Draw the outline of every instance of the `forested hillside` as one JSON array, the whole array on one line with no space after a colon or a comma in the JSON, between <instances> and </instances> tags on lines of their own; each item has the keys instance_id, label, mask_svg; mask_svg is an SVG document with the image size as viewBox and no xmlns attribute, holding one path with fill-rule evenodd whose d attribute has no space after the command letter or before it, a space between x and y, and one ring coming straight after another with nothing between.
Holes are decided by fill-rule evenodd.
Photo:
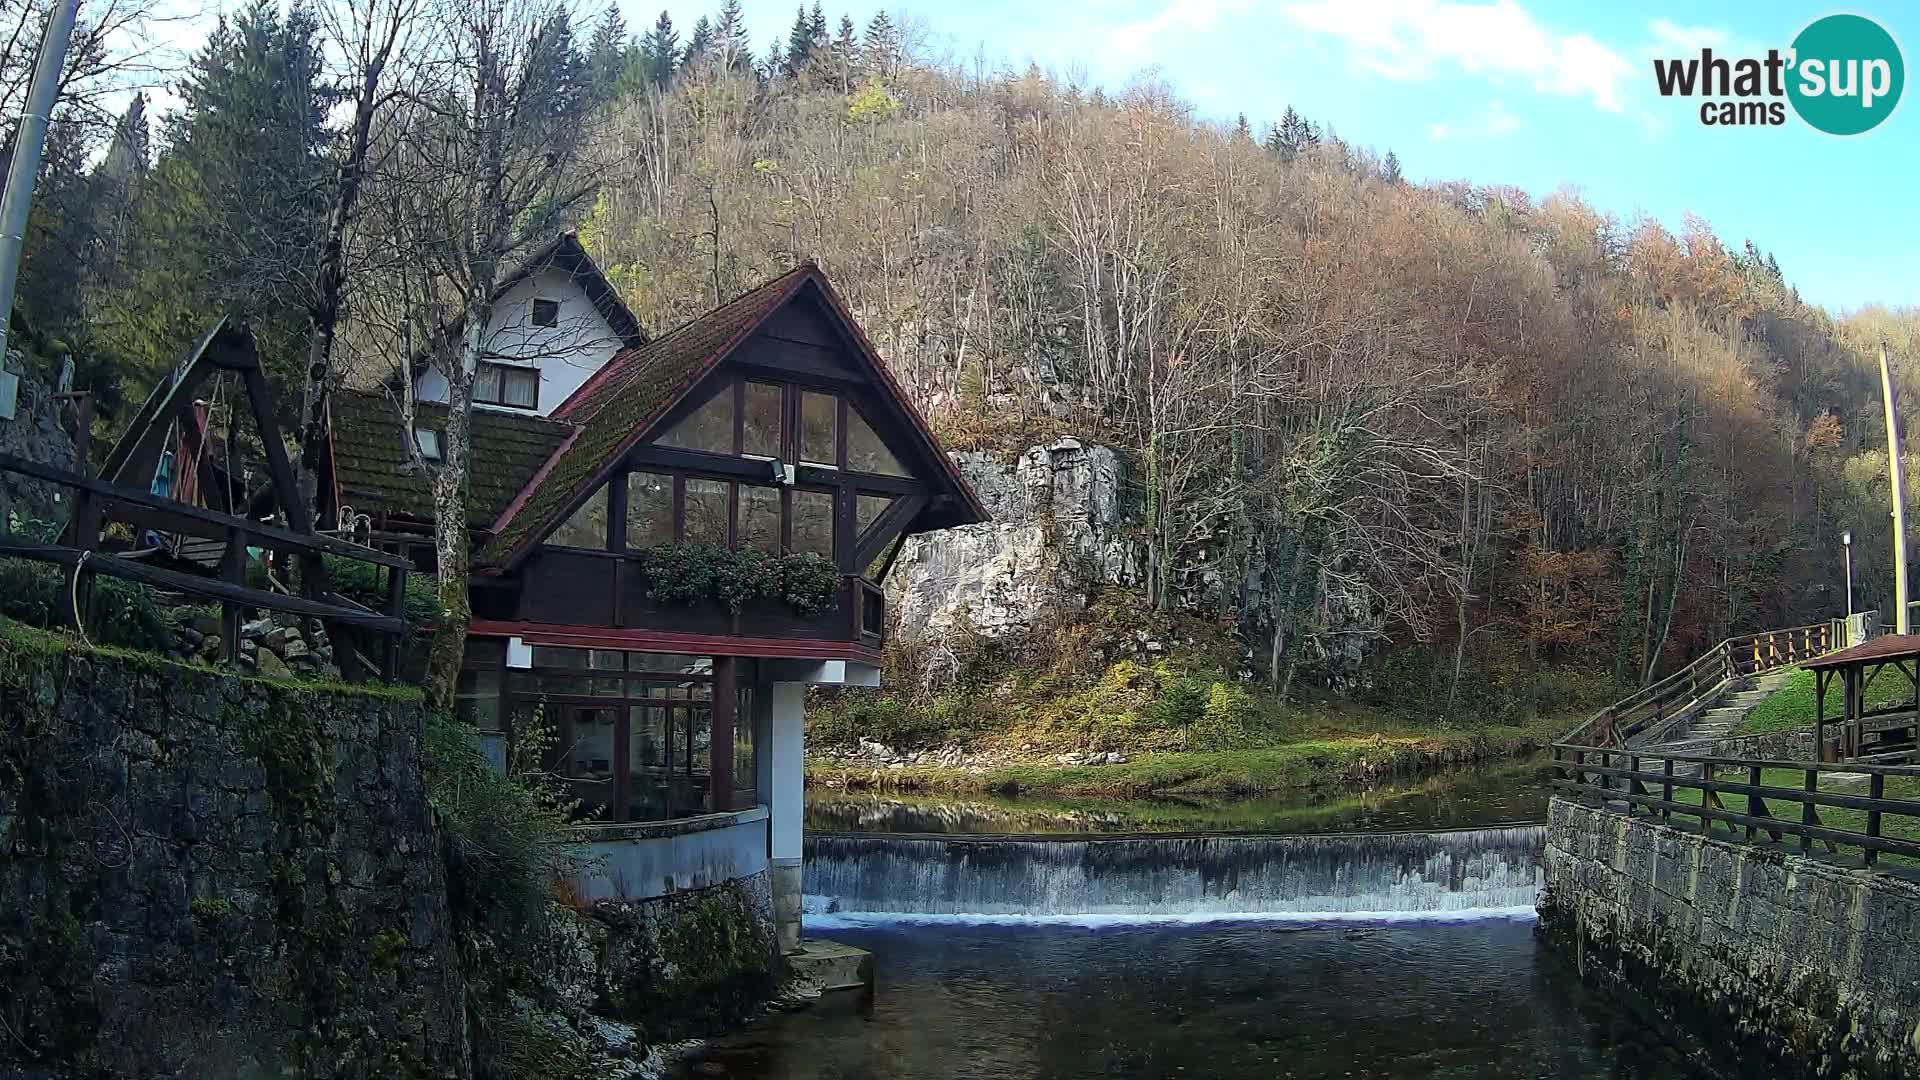
<instances>
[{"instance_id":1,"label":"forested hillside","mask_svg":"<svg viewBox=\"0 0 1920 1080\"><path fill-rule=\"evenodd\" d=\"M1145 551L1145 604L1220 615L1239 629L1262 676L1309 679L1328 639L1357 636L1456 666L1470 656L1575 660L1630 684L1736 630L1803 623L1841 613L1840 530L1852 529L1860 606L1890 592L1886 453L1872 348L1886 338L1910 403L1920 396L1920 316L1871 308L1842 320L1802 302L1761 238L1718 238L1706 219L1668 227L1601 214L1572 190L1530 195L1485 178L1415 185L1392 153L1277 102L1247 101L1238 122L1200 116L1154 78L1106 89L939 56L882 14L864 28L803 9L787 41L746 42L732 1L693 28L661 20L636 36L613 13L578 27L563 10L541 30L553 80L591 103L593 195L563 214L648 328L661 331L808 257L823 265L881 351L954 447L1010 453L1065 432L1123 450ZM309 329L306 277L277 271L322 244L343 88L319 63L327 35L301 7L282 13L263 0L231 17L196 53L176 112L150 119L140 99L98 138L50 155L20 304L38 334L78 353L84 378L132 397L219 310L248 313L286 373L298 373ZM363 379L389 370L349 304L344 336Z\"/></svg>"}]
</instances>

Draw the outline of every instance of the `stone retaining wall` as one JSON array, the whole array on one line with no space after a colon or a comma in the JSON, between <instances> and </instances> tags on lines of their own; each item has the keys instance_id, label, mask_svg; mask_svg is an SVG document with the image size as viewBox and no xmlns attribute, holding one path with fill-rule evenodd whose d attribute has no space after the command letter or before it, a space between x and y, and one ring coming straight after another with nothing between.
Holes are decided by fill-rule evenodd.
<instances>
[{"instance_id":1,"label":"stone retaining wall","mask_svg":"<svg viewBox=\"0 0 1920 1080\"><path fill-rule=\"evenodd\" d=\"M440 843L421 771L423 712L416 694L303 687L232 676L108 650L89 652L0 620L0 988L0 1078L132 1076L155 1078L298 1076L305 1078L464 1077L470 1073L462 969L454 949Z\"/></svg>"},{"instance_id":2,"label":"stone retaining wall","mask_svg":"<svg viewBox=\"0 0 1920 1080\"><path fill-rule=\"evenodd\" d=\"M1684 828L1585 806L1556 796L1551 803L1545 856L1546 884L1539 904L1543 934L1578 957L1583 976L1617 994L1639 994L1663 1013L1703 1023L1754 1053L1810 1076L1878 1080L1920 1074L1920 884L1891 875L1851 869L1766 846L1709 838Z\"/></svg>"},{"instance_id":3,"label":"stone retaining wall","mask_svg":"<svg viewBox=\"0 0 1920 1080\"><path fill-rule=\"evenodd\" d=\"M1810 761L1814 759L1812 733L1804 728L1758 734L1687 741L1660 747L1660 751L1665 753L1728 757L1767 761Z\"/></svg>"}]
</instances>

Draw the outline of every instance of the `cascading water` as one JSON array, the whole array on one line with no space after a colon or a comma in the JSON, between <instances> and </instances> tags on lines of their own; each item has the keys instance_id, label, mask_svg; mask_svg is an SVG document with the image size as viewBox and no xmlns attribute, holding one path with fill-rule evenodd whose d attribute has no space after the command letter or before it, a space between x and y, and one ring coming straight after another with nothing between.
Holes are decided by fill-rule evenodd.
<instances>
[{"instance_id":1,"label":"cascading water","mask_svg":"<svg viewBox=\"0 0 1920 1080\"><path fill-rule=\"evenodd\" d=\"M1499 914L1530 912L1542 880L1539 864L1545 826L1525 825L1443 832L1300 836L1212 836L1046 839L817 835L807 838L804 889L815 912L1042 918L1241 918Z\"/></svg>"}]
</instances>

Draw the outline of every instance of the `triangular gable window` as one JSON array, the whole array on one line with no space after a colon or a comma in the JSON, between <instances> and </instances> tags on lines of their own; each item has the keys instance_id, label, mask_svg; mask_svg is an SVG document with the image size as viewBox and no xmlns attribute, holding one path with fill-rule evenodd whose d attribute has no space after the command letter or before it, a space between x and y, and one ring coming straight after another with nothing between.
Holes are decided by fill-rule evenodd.
<instances>
[{"instance_id":1,"label":"triangular gable window","mask_svg":"<svg viewBox=\"0 0 1920 1080\"><path fill-rule=\"evenodd\" d=\"M564 522L549 535L547 543L559 546L599 550L605 550L608 545L608 502L607 491L604 485L597 490Z\"/></svg>"},{"instance_id":2,"label":"triangular gable window","mask_svg":"<svg viewBox=\"0 0 1920 1080\"><path fill-rule=\"evenodd\" d=\"M735 454L734 394L730 383L656 440L660 446L730 455Z\"/></svg>"},{"instance_id":3,"label":"triangular gable window","mask_svg":"<svg viewBox=\"0 0 1920 1080\"><path fill-rule=\"evenodd\" d=\"M847 438L847 468L851 471L872 473L897 477L907 477L911 475L900 463L887 446L856 409L849 408L847 412L848 423Z\"/></svg>"}]
</instances>

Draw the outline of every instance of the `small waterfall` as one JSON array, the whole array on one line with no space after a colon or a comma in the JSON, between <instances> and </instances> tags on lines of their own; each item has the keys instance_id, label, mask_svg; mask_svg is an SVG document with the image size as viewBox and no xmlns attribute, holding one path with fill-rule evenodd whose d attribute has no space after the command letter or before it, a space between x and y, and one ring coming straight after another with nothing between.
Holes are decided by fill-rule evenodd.
<instances>
[{"instance_id":1,"label":"small waterfall","mask_svg":"<svg viewBox=\"0 0 1920 1080\"><path fill-rule=\"evenodd\" d=\"M1227 835L1066 839L928 837L823 834L806 839L804 889L814 912L905 913L924 916L1188 918L1389 916L1403 914L1513 913L1530 910L1543 879L1539 863L1546 827L1524 825L1448 832L1280 836Z\"/></svg>"}]
</instances>

